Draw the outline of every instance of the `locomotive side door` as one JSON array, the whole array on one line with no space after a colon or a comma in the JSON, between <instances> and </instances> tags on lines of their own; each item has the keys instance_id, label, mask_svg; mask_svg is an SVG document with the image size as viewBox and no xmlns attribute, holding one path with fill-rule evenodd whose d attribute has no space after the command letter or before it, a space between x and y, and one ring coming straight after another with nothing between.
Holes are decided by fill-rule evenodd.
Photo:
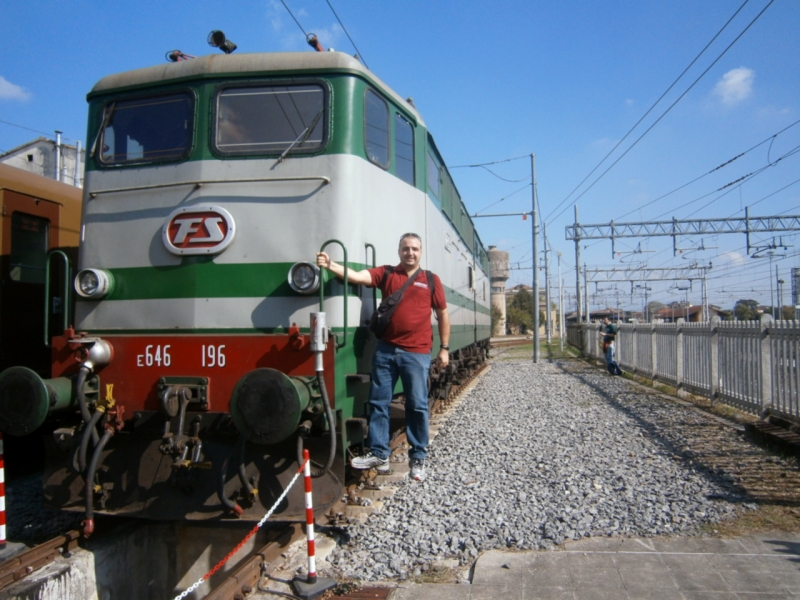
<instances>
[{"instance_id":1,"label":"locomotive side door","mask_svg":"<svg viewBox=\"0 0 800 600\"><path fill-rule=\"evenodd\" d=\"M2 218L2 252L0 259L0 370L16 365L29 367L45 377L50 375L50 348L43 343L44 332L45 288L45 263L49 249L56 246L58 241L59 211L58 204L5 189L3 193Z\"/></svg>"}]
</instances>

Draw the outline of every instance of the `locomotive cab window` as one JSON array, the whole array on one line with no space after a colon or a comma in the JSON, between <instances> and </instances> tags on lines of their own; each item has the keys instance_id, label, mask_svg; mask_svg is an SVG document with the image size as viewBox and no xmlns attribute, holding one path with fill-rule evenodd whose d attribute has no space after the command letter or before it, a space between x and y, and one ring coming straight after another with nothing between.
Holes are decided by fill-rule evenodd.
<instances>
[{"instance_id":1,"label":"locomotive cab window","mask_svg":"<svg viewBox=\"0 0 800 600\"><path fill-rule=\"evenodd\" d=\"M194 124L194 98L189 92L166 95L115 101L105 106L99 138L100 149L97 153L102 164L112 166L132 163L177 161L186 157L191 149Z\"/></svg>"},{"instance_id":2,"label":"locomotive cab window","mask_svg":"<svg viewBox=\"0 0 800 600\"><path fill-rule=\"evenodd\" d=\"M213 142L214 150L223 155L272 154L290 153L295 154L315 152L325 147L327 132L325 113L326 97L324 88L317 84L298 85L267 85L243 87L230 87L221 90L216 96Z\"/></svg>"},{"instance_id":3,"label":"locomotive cab window","mask_svg":"<svg viewBox=\"0 0 800 600\"><path fill-rule=\"evenodd\" d=\"M414 154L414 133L412 124L399 114L395 113L395 163L396 175L402 180L412 185L415 185Z\"/></svg>"},{"instance_id":4,"label":"locomotive cab window","mask_svg":"<svg viewBox=\"0 0 800 600\"><path fill-rule=\"evenodd\" d=\"M365 96L365 108L364 112L365 124L365 146L366 154L369 160L385 169L389 167L389 110L386 102L376 93L372 90L368 89Z\"/></svg>"},{"instance_id":5,"label":"locomotive cab window","mask_svg":"<svg viewBox=\"0 0 800 600\"><path fill-rule=\"evenodd\" d=\"M439 166L435 158L428 152L427 159L427 184L429 192L436 198L440 200L440 171Z\"/></svg>"},{"instance_id":6,"label":"locomotive cab window","mask_svg":"<svg viewBox=\"0 0 800 600\"><path fill-rule=\"evenodd\" d=\"M45 265L48 248L49 228L49 221L43 218L14 211L12 215L11 240L11 250L9 259L10 277L14 282L44 284L45 280Z\"/></svg>"}]
</instances>

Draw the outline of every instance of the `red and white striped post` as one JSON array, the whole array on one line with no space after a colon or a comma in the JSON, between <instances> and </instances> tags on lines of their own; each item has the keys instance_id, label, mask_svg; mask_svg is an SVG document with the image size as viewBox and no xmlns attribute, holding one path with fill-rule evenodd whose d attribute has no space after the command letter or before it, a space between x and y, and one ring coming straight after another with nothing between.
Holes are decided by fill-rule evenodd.
<instances>
[{"instance_id":1,"label":"red and white striped post","mask_svg":"<svg viewBox=\"0 0 800 600\"><path fill-rule=\"evenodd\" d=\"M308 573L306 582L296 578L293 582L296 594L305 600L315 597L336 586L337 582L330 578L317 578L316 572L315 549L314 520L311 475L309 450L303 449L304 469L305 497L307 543L308 565Z\"/></svg>"},{"instance_id":2,"label":"red and white striped post","mask_svg":"<svg viewBox=\"0 0 800 600\"><path fill-rule=\"evenodd\" d=\"M308 570L307 583L311 584L316 582L315 544L314 527L313 501L312 496L312 485L310 473L310 457L308 449L303 449L303 458L305 463L304 470L305 496L306 523L307 537Z\"/></svg>"},{"instance_id":3,"label":"red and white striped post","mask_svg":"<svg viewBox=\"0 0 800 600\"><path fill-rule=\"evenodd\" d=\"M4 445L2 432L0 432L0 550L5 549L7 540L6 537L6 517L5 494L4 461Z\"/></svg>"}]
</instances>

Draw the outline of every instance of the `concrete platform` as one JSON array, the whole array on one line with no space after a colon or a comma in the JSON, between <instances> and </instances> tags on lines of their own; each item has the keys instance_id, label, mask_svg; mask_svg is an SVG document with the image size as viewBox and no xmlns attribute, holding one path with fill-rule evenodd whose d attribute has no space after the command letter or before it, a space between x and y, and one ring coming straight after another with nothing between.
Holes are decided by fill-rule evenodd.
<instances>
[{"instance_id":1,"label":"concrete platform","mask_svg":"<svg viewBox=\"0 0 800 600\"><path fill-rule=\"evenodd\" d=\"M757 600L800 599L800 534L776 533L737 539L683 538L647 538L641 539L593 538L570 543L555 551L521 552L490 551L480 556L474 568L471 584L400 584L389 596L390 600L475 600L496 599L527 600L531 599L552 600L640 600Z\"/></svg>"}]
</instances>

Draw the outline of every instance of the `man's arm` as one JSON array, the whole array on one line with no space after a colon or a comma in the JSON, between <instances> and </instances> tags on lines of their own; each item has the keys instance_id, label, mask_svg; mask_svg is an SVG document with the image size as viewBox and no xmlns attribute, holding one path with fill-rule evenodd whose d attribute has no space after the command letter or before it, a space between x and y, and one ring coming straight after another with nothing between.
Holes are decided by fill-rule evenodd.
<instances>
[{"instance_id":1,"label":"man's arm","mask_svg":"<svg viewBox=\"0 0 800 600\"><path fill-rule=\"evenodd\" d=\"M450 331L450 327L449 314L446 307L439 309L434 309L438 323L438 329L441 342L442 345L449 345ZM449 350L440 347L437 357L437 363L442 368L446 367L449 363Z\"/></svg>"},{"instance_id":2,"label":"man's arm","mask_svg":"<svg viewBox=\"0 0 800 600\"><path fill-rule=\"evenodd\" d=\"M326 268L339 278L344 279L344 266L333 261L330 258L325 252L319 252L316 258L316 262L318 266ZM348 282L372 287L372 279L368 270L356 271L348 269Z\"/></svg>"}]
</instances>

